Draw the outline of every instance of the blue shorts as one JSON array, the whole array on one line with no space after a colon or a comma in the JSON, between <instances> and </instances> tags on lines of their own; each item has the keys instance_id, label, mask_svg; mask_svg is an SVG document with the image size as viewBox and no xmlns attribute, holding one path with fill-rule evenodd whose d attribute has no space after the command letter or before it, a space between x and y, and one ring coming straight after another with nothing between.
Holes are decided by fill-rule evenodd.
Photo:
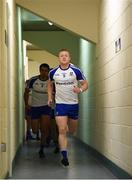
<instances>
[{"instance_id":1,"label":"blue shorts","mask_svg":"<svg viewBox=\"0 0 132 180\"><path fill-rule=\"evenodd\" d=\"M55 119L55 110L53 109L51 109L51 119Z\"/></svg>"},{"instance_id":2,"label":"blue shorts","mask_svg":"<svg viewBox=\"0 0 132 180\"><path fill-rule=\"evenodd\" d=\"M34 119L39 119L42 117L40 116L46 115L50 115L51 113L51 106L50 108L47 104L46 106L36 107L31 107L31 117L32 121Z\"/></svg>"},{"instance_id":3,"label":"blue shorts","mask_svg":"<svg viewBox=\"0 0 132 180\"><path fill-rule=\"evenodd\" d=\"M31 109L27 109L29 110L25 110L25 118L29 116L31 116Z\"/></svg>"},{"instance_id":4,"label":"blue shorts","mask_svg":"<svg viewBox=\"0 0 132 180\"><path fill-rule=\"evenodd\" d=\"M55 111L55 116L69 116L67 117L75 120L79 119L78 118L79 106L78 104L71 105L69 104L56 104Z\"/></svg>"}]
</instances>

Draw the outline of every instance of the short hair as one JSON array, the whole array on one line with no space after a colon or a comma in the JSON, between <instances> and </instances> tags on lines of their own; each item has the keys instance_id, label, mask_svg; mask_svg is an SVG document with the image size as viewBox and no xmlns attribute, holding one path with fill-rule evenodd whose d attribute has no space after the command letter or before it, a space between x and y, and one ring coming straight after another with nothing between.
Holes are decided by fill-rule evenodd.
<instances>
[{"instance_id":1,"label":"short hair","mask_svg":"<svg viewBox=\"0 0 132 180\"><path fill-rule=\"evenodd\" d=\"M69 49L63 48L59 50L58 53L58 54L63 51L65 51L69 53L70 56L70 51L68 50Z\"/></svg>"},{"instance_id":2,"label":"short hair","mask_svg":"<svg viewBox=\"0 0 132 180\"><path fill-rule=\"evenodd\" d=\"M39 70L41 70L42 67L47 68L49 70L50 70L50 66L46 63L44 63L39 66Z\"/></svg>"}]
</instances>

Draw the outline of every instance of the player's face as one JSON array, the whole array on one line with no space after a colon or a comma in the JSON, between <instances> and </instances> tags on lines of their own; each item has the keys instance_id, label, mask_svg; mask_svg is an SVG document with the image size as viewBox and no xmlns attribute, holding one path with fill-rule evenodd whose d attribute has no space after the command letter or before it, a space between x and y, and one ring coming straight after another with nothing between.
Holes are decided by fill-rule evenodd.
<instances>
[{"instance_id":1,"label":"player's face","mask_svg":"<svg viewBox=\"0 0 132 180\"><path fill-rule=\"evenodd\" d=\"M70 56L69 52L65 51L61 51L59 54L59 60L60 64L65 65L66 65L70 63Z\"/></svg>"},{"instance_id":2,"label":"player's face","mask_svg":"<svg viewBox=\"0 0 132 180\"><path fill-rule=\"evenodd\" d=\"M49 71L48 68L44 67L41 67L40 72L40 76L45 78L46 77L47 79Z\"/></svg>"}]
</instances>

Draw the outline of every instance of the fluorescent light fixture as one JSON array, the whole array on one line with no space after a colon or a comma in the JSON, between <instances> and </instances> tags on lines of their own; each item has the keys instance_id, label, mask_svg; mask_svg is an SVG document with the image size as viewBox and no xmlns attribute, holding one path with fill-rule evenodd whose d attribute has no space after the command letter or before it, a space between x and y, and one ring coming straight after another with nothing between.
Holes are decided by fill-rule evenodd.
<instances>
[{"instance_id":1,"label":"fluorescent light fixture","mask_svg":"<svg viewBox=\"0 0 132 180\"><path fill-rule=\"evenodd\" d=\"M53 24L53 23L49 21L48 22L48 23L51 27Z\"/></svg>"}]
</instances>

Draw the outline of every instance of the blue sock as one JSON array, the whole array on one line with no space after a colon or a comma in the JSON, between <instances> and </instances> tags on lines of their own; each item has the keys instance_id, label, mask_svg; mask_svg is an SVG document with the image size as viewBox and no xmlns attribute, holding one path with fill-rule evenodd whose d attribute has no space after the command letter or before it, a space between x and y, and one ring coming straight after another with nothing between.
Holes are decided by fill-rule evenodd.
<instances>
[{"instance_id":1,"label":"blue sock","mask_svg":"<svg viewBox=\"0 0 132 180\"><path fill-rule=\"evenodd\" d=\"M61 153L64 159L67 159L67 151L66 150L62 150Z\"/></svg>"}]
</instances>

